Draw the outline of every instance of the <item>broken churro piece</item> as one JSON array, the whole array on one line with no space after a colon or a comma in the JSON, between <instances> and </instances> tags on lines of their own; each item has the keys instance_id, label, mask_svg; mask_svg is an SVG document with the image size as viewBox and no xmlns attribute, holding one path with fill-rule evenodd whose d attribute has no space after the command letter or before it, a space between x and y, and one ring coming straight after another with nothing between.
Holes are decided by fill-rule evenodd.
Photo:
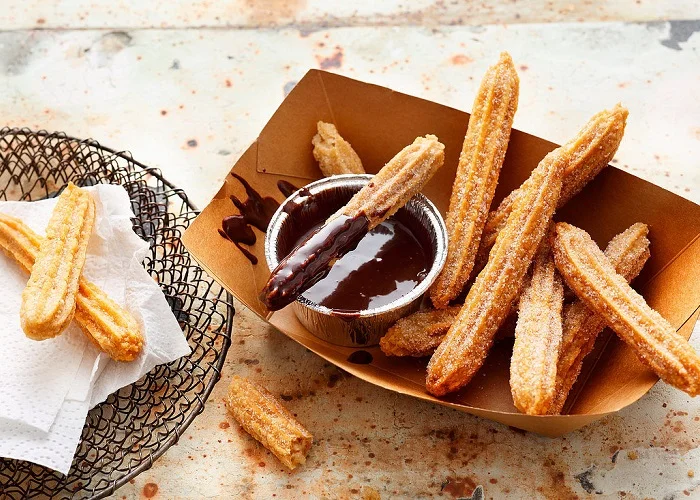
<instances>
[{"instance_id":1,"label":"broken churro piece","mask_svg":"<svg viewBox=\"0 0 700 500\"><path fill-rule=\"evenodd\" d=\"M558 204L558 208L562 206L574 196L606 166L612 161L624 134L628 110L618 103L612 110L604 110L594 115L572 140L568 142L565 146L577 145L572 154L572 160L565 170L563 183ZM489 213L484 229L477 257L477 269L482 268L488 258L488 252L495 241L498 233L504 226L515 201L522 193L524 185L509 194L500 204L497 209Z\"/></svg>"},{"instance_id":2,"label":"broken churro piece","mask_svg":"<svg viewBox=\"0 0 700 500\"><path fill-rule=\"evenodd\" d=\"M562 337L562 318L563 286L554 264L548 244L543 244L534 262L531 279L520 299L510 371L510 386L515 406L523 413L534 415L546 414L556 394L557 361Z\"/></svg>"},{"instance_id":3,"label":"broken churro piece","mask_svg":"<svg viewBox=\"0 0 700 500\"><path fill-rule=\"evenodd\" d=\"M556 265L568 285L587 306L603 318L619 337L634 349L640 360L648 366L664 381L693 396L700 394L700 357L685 339L679 335L661 315L650 307L640 295L629 286L625 278L616 273L614 267L586 232L569 224L557 223L553 249Z\"/></svg>"},{"instance_id":4,"label":"broken churro piece","mask_svg":"<svg viewBox=\"0 0 700 500\"><path fill-rule=\"evenodd\" d=\"M419 357L431 355L441 342L460 311L461 305L438 309L422 310L400 319L388 330L385 336L380 339L381 350L388 356L408 356Z\"/></svg>"},{"instance_id":5,"label":"broken churro piece","mask_svg":"<svg viewBox=\"0 0 700 500\"><path fill-rule=\"evenodd\" d=\"M261 293L261 300L269 310L277 310L291 303L314 283L327 274L335 261L354 248L367 233L402 207L418 192L444 162L444 147L435 136L429 135L417 139L401 151L391 160L342 208L328 219L326 223L310 235L284 258L272 272L269 279Z\"/></svg>"},{"instance_id":6,"label":"broken churro piece","mask_svg":"<svg viewBox=\"0 0 700 500\"><path fill-rule=\"evenodd\" d=\"M581 371L584 359L592 351L599 333L607 326L605 320L586 306L584 302L577 300L565 306L563 314L563 336L557 368L557 394L550 408L549 414L560 414L569 394ZM637 276L650 256L648 235L648 228L645 224L637 223L611 239L604 253L617 272L629 282Z\"/></svg>"},{"instance_id":7,"label":"broken churro piece","mask_svg":"<svg viewBox=\"0 0 700 500\"><path fill-rule=\"evenodd\" d=\"M461 293L471 274L486 218L492 201L507 148L514 116L518 103L519 80L510 55L504 51L496 65L489 68L483 79L475 100L459 160L446 219L448 238L448 250L446 263L430 290L431 301L436 309L444 308Z\"/></svg>"},{"instance_id":8,"label":"broken churro piece","mask_svg":"<svg viewBox=\"0 0 700 500\"><path fill-rule=\"evenodd\" d=\"M133 361L141 351L143 344L143 335L135 318L127 311L111 299L99 288L81 276L79 282L79 287L76 299L75 320L82 330L96 346L117 361ZM20 220L0 213L0 246L7 255L14 259L29 274L40 249L41 238Z\"/></svg>"},{"instance_id":9,"label":"broken churro piece","mask_svg":"<svg viewBox=\"0 0 700 500\"><path fill-rule=\"evenodd\" d=\"M242 428L278 458L280 462L290 469L294 469L300 464L304 464L314 438L275 397L262 386L239 376L234 376L229 386L226 404L229 411Z\"/></svg>"},{"instance_id":10,"label":"broken churro piece","mask_svg":"<svg viewBox=\"0 0 700 500\"><path fill-rule=\"evenodd\" d=\"M482 365L493 342L494 336L508 314L519 291L533 257L549 225L556 206L565 167L572 161L572 147L563 146L548 154L533 171L522 196L518 198L504 228L499 234L486 266L476 279L455 322L429 362L426 386L430 393L440 396L455 391L468 383Z\"/></svg>"},{"instance_id":11,"label":"broken churro piece","mask_svg":"<svg viewBox=\"0 0 700 500\"><path fill-rule=\"evenodd\" d=\"M68 326L74 315L80 277L85 260L88 242L93 228L95 217L95 206L94 201L88 192L70 183L59 197L46 230L46 236L42 241L26 287L23 292L20 312L21 324L26 336L34 340L43 340L57 336Z\"/></svg>"},{"instance_id":12,"label":"broken churro piece","mask_svg":"<svg viewBox=\"0 0 700 500\"><path fill-rule=\"evenodd\" d=\"M321 121L317 123L317 133L312 140L314 157L318 162L323 175L327 177L340 174L364 174L365 172L359 157L350 144L339 133L335 125Z\"/></svg>"}]
</instances>

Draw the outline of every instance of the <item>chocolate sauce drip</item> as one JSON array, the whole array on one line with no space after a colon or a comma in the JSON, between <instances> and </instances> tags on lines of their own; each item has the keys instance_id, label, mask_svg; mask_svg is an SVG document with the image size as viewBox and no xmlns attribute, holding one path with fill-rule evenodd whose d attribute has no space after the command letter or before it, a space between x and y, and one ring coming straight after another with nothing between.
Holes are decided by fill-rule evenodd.
<instances>
[{"instance_id":1,"label":"chocolate sauce drip","mask_svg":"<svg viewBox=\"0 0 700 500\"><path fill-rule=\"evenodd\" d=\"M234 204L239 210L247 223L254 226L263 232L266 232L271 219L280 204L271 197L263 197L254 189L250 185L245 179L234 173L230 174L239 181L245 189L248 197L245 202L241 202L236 196L231 195L230 198Z\"/></svg>"},{"instance_id":2,"label":"chocolate sauce drip","mask_svg":"<svg viewBox=\"0 0 700 500\"><path fill-rule=\"evenodd\" d=\"M277 188L286 199L299 189L296 186L289 182L284 180L279 180L277 183Z\"/></svg>"},{"instance_id":3,"label":"chocolate sauce drip","mask_svg":"<svg viewBox=\"0 0 700 500\"><path fill-rule=\"evenodd\" d=\"M275 211L279 208L279 203L270 197L263 197L244 179L235 173L230 173L245 187L247 198L243 203L234 195L229 196L233 203L240 210L240 215L226 216L222 221L222 228L217 230L221 236L234 243L246 258L255 266L258 262L258 258L248 250L242 247L241 244L252 245L256 243L256 236L251 225L265 233Z\"/></svg>"},{"instance_id":4,"label":"chocolate sauce drip","mask_svg":"<svg viewBox=\"0 0 700 500\"><path fill-rule=\"evenodd\" d=\"M291 303L300 295L311 286L327 275L331 268L332 263L356 247L359 242L367 232L368 226L368 220L365 216L351 217L341 215L319 228L306 238L283 259L271 274L270 278L261 293L261 299L269 310L278 310Z\"/></svg>"},{"instance_id":5,"label":"chocolate sauce drip","mask_svg":"<svg viewBox=\"0 0 700 500\"><path fill-rule=\"evenodd\" d=\"M363 350L357 350L352 353L348 356L347 361L356 364L369 364L373 361L373 357L371 353L367 351Z\"/></svg>"},{"instance_id":6,"label":"chocolate sauce drip","mask_svg":"<svg viewBox=\"0 0 700 500\"><path fill-rule=\"evenodd\" d=\"M245 218L241 215L226 216L222 221L222 227L223 231L230 240L239 243L243 243L247 245L253 245L256 241L256 236L251 226L246 223Z\"/></svg>"},{"instance_id":7,"label":"chocolate sauce drip","mask_svg":"<svg viewBox=\"0 0 700 500\"><path fill-rule=\"evenodd\" d=\"M218 231L220 235L224 238L229 240L233 242L234 244L250 262L255 266L258 262L258 258L245 248L241 247L239 243L230 239L228 235L219 227Z\"/></svg>"}]
</instances>

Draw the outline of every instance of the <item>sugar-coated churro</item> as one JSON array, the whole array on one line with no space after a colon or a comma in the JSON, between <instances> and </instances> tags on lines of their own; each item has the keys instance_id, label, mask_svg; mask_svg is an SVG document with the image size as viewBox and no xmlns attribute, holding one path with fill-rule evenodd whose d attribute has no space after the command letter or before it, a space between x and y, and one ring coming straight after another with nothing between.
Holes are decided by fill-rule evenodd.
<instances>
[{"instance_id":1,"label":"sugar-coated churro","mask_svg":"<svg viewBox=\"0 0 700 500\"><path fill-rule=\"evenodd\" d=\"M43 340L57 336L67 327L74 315L80 277L85 260L88 242L91 235L95 217L95 205L90 193L70 183L59 197L49 222L26 287L23 292L20 312L21 324L26 336L34 340Z\"/></svg>"},{"instance_id":2,"label":"sugar-coated churro","mask_svg":"<svg viewBox=\"0 0 700 500\"><path fill-rule=\"evenodd\" d=\"M563 314L563 336L557 368L557 393L548 413L553 414L560 414L569 394L581 371L584 359L593 349L597 336L606 326L605 320L586 306L584 302L577 300L565 306ZM608 244L604 253L617 272L629 282L637 276L650 256L648 235L648 227L641 223L636 223L623 232L615 236Z\"/></svg>"},{"instance_id":3,"label":"sugar-coated churro","mask_svg":"<svg viewBox=\"0 0 700 500\"><path fill-rule=\"evenodd\" d=\"M589 121L567 145L577 144L576 150L572 152L573 159L566 169L559 200L558 207L562 206L574 196L606 166L612 161L624 134L628 110L618 103L613 109L601 111L592 117ZM516 199L522 194L522 187L513 191L500 203L497 209L488 214L477 256L477 263L475 267L479 269L485 265L490 248L494 244L497 235L504 225Z\"/></svg>"},{"instance_id":4,"label":"sugar-coated churro","mask_svg":"<svg viewBox=\"0 0 700 500\"><path fill-rule=\"evenodd\" d=\"M557 223L553 249L556 265L568 285L587 306L603 318L619 337L634 349L639 359L653 370L660 378L692 396L700 394L700 357L685 339L679 335L661 315L652 309L640 295L629 286L625 278L616 273L614 267L586 232L569 224Z\"/></svg>"},{"instance_id":5,"label":"sugar-coated churro","mask_svg":"<svg viewBox=\"0 0 700 500\"><path fill-rule=\"evenodd\" d=\"M441 342L460 311L461 305L448 307L444 309L434 309L422 310L400 319L388 330L385 336L380 339L381 350L388 356L406 356L419 357L431 355Z\"/></svg>"},{"instance_id":6,"label":"sugar-coated churro","mask_svg":"<svg viewBox=\"0 0 700 500\"><path fill-rule=\"evenodd\" d=\"M485 221L492 201L505 155L518 102L519 80L510 55L504 51L497 63L486 72L474 102L456 173L446 219L449 246L446 263L430 290L430 298L435 308L444 308L461 293L471 274Z\"/></svg>"},{"instance_id":7,"label":"sugar-coated churro","mask_svg":"<svg viewBox=\"0 0 700 500\"><path fill-rule=\"evenodd\" d=\"M444 147L435 136L429 135L417 139L401 151L391 160L342 208L283 259L273 271L261 294L261 300L269 310L277 310L291 303L320 277L327 274L333 262L355 247L366 233L392 215L415 195L444 162Z\"/></svg>"},{"instance_id":8,"label":"sugar-coated churro","mask_svg":"<svg viewBox=\"0 0 700 500\"><path fill-rule=\"evenodd\" d=\"M510 386L515 406L523 413L534 415L546 414L556 394L557 363L562 337L562 319L563 285L556 269L548 244L543 244L534 262L531 279L520 299L510 371Z\"/></svg>"},{"instance_id":9,"label":"sugar-coated churro","mask_svg":"<svg viewBox=\"0 0 700 500\"><path fill-rule=\"evenodd\" d=\"M239 376L234 376L229 386L226 404L229 411L242 428L278 458L280 462L290 469L294 469L300 464L304 464L314 438L275 397L262 386Z\"/></svg>"},{"instance_id":10,"label":"sugar-coated churro","mask_svg":"<svg viewBox=\"0 0 700 500\"><path fill-rule=\"evenodd\" d=\"M321 121L317 122L317 134L312 138L313 150L313 154L318 163L323 175L327 177L340 174L364 174L365 172L359 157L350 144L339 133L335 125Z\"/></svg>"},{"instance_id":11,"label":"sugar-coated churro","mask_svg":"<svg viewBox=\"0 0 700 500\"><path fill-rule=\"evenodd\" d=\"M89 339L100 349L117 361L133 361L141 351L143 344L143 336L138 323L132 315L107 296L102 290L81 276L79 283L79 289L76 298L75 320ZM40 248L41 238L20 220L0 213L0 246L8 256L15 259L25 272L30 273Z\"/></svg>"},{"instance_id":12,"label":"sugar-coated churro","mask_svg":"<svg viewBox=\"0 0 700 500\"><path fill-rule=\"evenodd\" d=\"M561 147L548 154L533 171L522 196L518 198L504 228L500 233L491 251L486 266L476 279L455 322L429 362L426 386L430 393L440 396L456 390L468 383L483 363L492 344L496 332L506 318L519 291L533 257L549 225L557 203L565 167L570 163L573 148Z\"/></svg>"}]
</instances>

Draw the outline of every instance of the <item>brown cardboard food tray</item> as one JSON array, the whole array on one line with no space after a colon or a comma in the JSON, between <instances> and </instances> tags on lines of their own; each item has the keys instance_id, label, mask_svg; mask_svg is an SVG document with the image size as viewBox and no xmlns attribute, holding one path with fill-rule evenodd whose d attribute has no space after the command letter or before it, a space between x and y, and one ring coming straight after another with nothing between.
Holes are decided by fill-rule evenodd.
<instances>
[{"instance_id":1,"label":"brown cardboard food tray","mask_svg":"<svg viewBox=\"0 0 700 500\"><path fill-rule=\"evenodd\" d=\"M238 213L228 196L232 194L245 200L244 187L229 175L217 194L184 234L183 241L195 259L242 303L288 336L349 373L387 389L451 407L521 429L551 436L562 435L621 409L642 397L658 378L638 360L633 351L607 329L586 365L563 416L529 416L518 413L513 404L508 381L511 341L507 338L496 343L484 367L466 388L441 400L426 393L424 386L426 359L387 358L377 347L366 349L374 355L372 364L360 365L346 361L353 349L335 346L314 337L298 322L290 307L269 314L257 297L269 274L264 257L264 234L256 230L258 240L250 249L260 261L254 266L234 246L216 234L224 216ZM310 70L295 87L232 169L263 195L284 201L275 184L282 178L299 186L322 176L312 155L311 141L318 120L333 122L356 150L369 173L382 167L393 155L420 135L434 134L445 144L446 162L423 191L444 214L448 204L457 162L470 114L449 107L323 71ZM700 206L610 165L589 185L556 214L556 219L568 221L587 230L601 247L612 237L636 221L650 226L651 258L634 284L653 308L659 311L686 338L690 336L698 316L700 295ZM523 181L555 144L514 129L493 206ZM600 108L615 104L606 102Z\"/></svg>"}]
</instances>

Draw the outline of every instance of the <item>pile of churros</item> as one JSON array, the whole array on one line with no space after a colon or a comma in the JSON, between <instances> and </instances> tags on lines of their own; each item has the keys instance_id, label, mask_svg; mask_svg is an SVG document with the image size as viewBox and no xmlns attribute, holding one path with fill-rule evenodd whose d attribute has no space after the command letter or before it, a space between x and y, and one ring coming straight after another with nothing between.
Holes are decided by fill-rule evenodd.
<instances>
[{"instance_id":1,"label":"pile of churros","mask_svg":"<svg viewBox=\"0 0 700 500\"><path fill-rule=\"evenodd\" d=\"M460 158L447 216L448 242L447 263L429 292L432 306L398 321L380 341L382 351L389 356L432 356L427 368L426 389L439 397L463 388L482 366L500 328L511 313L518 312L510 374L510 386L515 406L524 413L536 415L560 414L580 372L585 357L593 350L596 338L607 325L614 330L661 379L693 396L700 394L700 358L690 345L629 286L650 256L647 225L637 223L612 239L602 252L586 232L567 223L553 223L553 213L575 195L611 161L623 137L628 111L620 105L595 115L572 140L546 155L522 186L507 196L495 210L489 212L505 153L517 104L519 81L510 56L504 53L484 78L476 98ZM455 303L466 290L466 298L462 304Z\"/></svg>"},{"instance_id":2,"label":"pile of churros","mask_svg":"<svg viewBox=\"0 0 700 500\"><path fill-rule=\"evenodd\" d=\"M22 296L20 315L22 329L28 338L39 341L53 338L61 334L74 319L90 341L98 348L117 361L133 361L143 348L143 336L138 323L132 315L109 297L98 287L81 276L95 220L95 204L89 192L70 183L59 197L46 229L46 236L41 238L19 219L0 213L0 248L30 275Z\"/></svg>"},{"instance_id":3,"label":"pile of churros","mask_svg":"<svg viewBox=\"0 0 700 500\"><path fill-rule=\"evenodd\" d=\"M498 331L512 314L517 316L510 370L510 388L516 409L531 415L559 415L599 334L609 326L661 379L693 396L700 394L700 358L690 345L629 286L651 256L647 225L637 222L610 240L602 251L584 230L552 219L555 213L611 162L623 137L628 111L619 105L594 115L573 139L546 155L524 183L491 211L491 206L508 145L519 95L519 79L510 55L503 52L497 64L489 68L478 91L461 152L447 214L448 249L447 262L428 293L431 306L398 320L380 341L381 350L388 356L431 357L427 367L426 388L434 396L443 396L467 385L484 363ZM425 185L444 161L444 147L435 136L425 135L403 149L376 174L371 181L317 231L305 239L273 270L260 298L271 311L290 304L371 229L398 210ZM239 424L291 469L304 462L313 436L267 391L256 384L236 376L230 385L227 406ZM325 176L365 172L358 155L332 124L319 122L312 143L314 156Z\"/></svg>"}]
</instances>

